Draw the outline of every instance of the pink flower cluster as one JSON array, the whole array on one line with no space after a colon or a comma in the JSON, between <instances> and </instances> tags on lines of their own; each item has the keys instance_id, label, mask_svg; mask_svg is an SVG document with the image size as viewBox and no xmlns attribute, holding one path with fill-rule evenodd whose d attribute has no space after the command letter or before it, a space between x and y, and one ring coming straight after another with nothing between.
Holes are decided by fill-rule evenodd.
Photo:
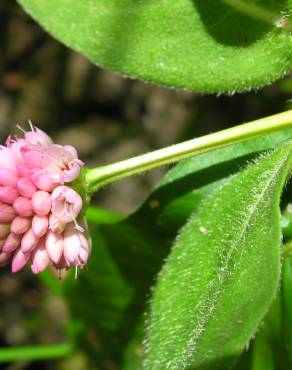
<instances>
[{"instance_id":1,"label":"pink flower cluster","mask_svg":"<svg viewBox=\"0 0 292 370\"><path fill-rule=\"evenodd\" d=\"M30 260L33 273L38 273L44 270L50 263L58 270L75 266L77 274L78 267L83 268L87 261L91 248L90 239L86 237L84 228L77 222L81 217L83 201L80 195L73 189L65 184L72 182L79 176L80 168L84 164L79 159L75 148L67 145L63 146L55 144L47 134L31 125L31 131L24 132L24 138L12 137L8 138L5 146L0 146L0 267L11 262L12 272L20 271Z\"/></svg>"}]
</instances>

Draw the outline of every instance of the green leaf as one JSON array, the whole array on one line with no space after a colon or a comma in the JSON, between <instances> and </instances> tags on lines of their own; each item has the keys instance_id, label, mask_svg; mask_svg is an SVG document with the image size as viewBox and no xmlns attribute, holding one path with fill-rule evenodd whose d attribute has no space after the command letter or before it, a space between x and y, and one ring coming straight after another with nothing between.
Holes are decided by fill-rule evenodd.
<instances>
[{"instance_id":1,"label":"green leaf","mask_svg":"<svg viewBox=\"0 0 292 370\"><path fill-rule=\"evenodd\" d=\"M107 369L106 364L110 362L115 364L117 368L125 370L140 368L137 364L141 362L143 332L141 324L148 299L150 288L178 230L194 210L235 173L240 170L247 160L251 160L259 151L279 145L283 146L285 141L291 137L292 130L290 129L245 142L231 147L204 154L181 163L172 169L139 211L127 219L116 223L118 216L107 211L91 207L87 213L88 219L92 225L100 225L92 229L93 245L93 254L89 260L88 268L83 270L77 284L70 275L65 284L65 294L71 313L72 318L80 330L74 330L77 340L82 348L91 355L93 362L99 364L99 369ZM175 205L177 197L181 203L181 208L177 209Z\"/></svg>"},{"instance_id":2,"label":"green leaf","mask_svg":"<svg viewBox=\"0 0 292 370\"><path fill-rule=\"evenodd\" d=\"M276 299L273 303L264 319L260 324L254 339L246 352L241 357L234 370L286 370L291 368L291 362L289 362L289 357L291 360L291 341L288 345L289 340L286 334L290 335L290 341L291 339L291 326L288 317L291 319L291 307L286 302L290 300L291 292L291 257L286 257L284 261L282 272L282 291L279 291Z\"/></svg>"},{"instance_id":3,"label":"green leaf","mask_svg":"<svg viewBox=\"0 0 292 370\"><path fill-rule=\"evenodd\" d=\"M264 321L260 326L254 342L252 346L252 361L251 370L280 370L280 355L277 359L277 353L281 347L281 331L282 327L281 306L281 301L280 297L277 297L270 310L264 319ZM284 359L284 356L281 357Z\"/></svg>"},{"instance_id":4,"label":"green leaf","mask_svg":"<svg viewBox=\"0 0 292 370\"><path fill-rule=\"evenodd\" d=\"M283 266L282 290L283 300L283 310L284 332L284 346L287 351L289 358L290 363L289 364L291 369L292 363L292 256L290 255L285 258Z\"/></svg>"},{"instance_id":5,"label":"green leaf","mask_svg":"<svg viewBox=\"0 0 292 370\"><path fill-rule=\"evenodd\" d=\"M81 329L77 334L76 339L79 344L91 357L99 365L99 369L107 369L108 362L114 363L117 368L121 369L124 360L128 369L130 365L128 356L124 351L136 353L138 362L141 350L135 348L140 346L135 338L137 334L137 326L141 321L141 317L145 307L146 294L152 282L152 278L158 270L159 263L163 258L161 254L165 255L165 250L158 245L151 242L151 237L129 222L124 221L117 224L105 225L96 228L92 231L93 245L93 253L90 259L86 270L82 271L78 283L71 278L66 280L65 295L70 308L72 319L78 322ZM125 348L132 342L132 349Z\"/></svg>"},{"instance_id":6,"label":"green leaf","mask_svg":"<svg viewBox=\"0 0 292 370\"><path fill-rule=\"evenodd\" d=\"M255 19L239 12L231 6L219 0L214 4L214 0L90 0L75 1L71 0L18 0L24 9L50 33L68 46L82 53L94 63L127 76L178 88L186 88L203 92L227 92L242 91L263 86L288 73L291 67L292 53L290 33L286 30L263 22L257 18L258 12L254 12ZM292 7L291 2L284 0L257 1L249 1L267 7L275 13L290 13Z\"/></svg>"},{"instance_id":7,"label":"green leaf","mask_svg":"<svg viewBox=\"0 0 292 370\"><path fill-rule=\"evenodd\" d=\"M91 206L86 209L86 217L89 223L91 223L95 225L102 224L109 224L118 222L122 220L124 218L120 214L101 208Z\"/></svg>"},{"instance_id":8,"label":"green leaf","mask_svg":"<svg viewBox=\"0 0 292 370\"><path fill-rule=\"evenodd\" d=\"M144 369L158 370L162 369L181 370L229 369L251 338L275 296L278 287L280 274L280 243L281 237L279 204L282 187L291 168L292 154L292 145L288 145L256 162L222 187L210 201L205 203L195 217L191 218L181 232L169 257L160 274L153 296L148 326L147 355Z\"/></svg>"}]
</instances>

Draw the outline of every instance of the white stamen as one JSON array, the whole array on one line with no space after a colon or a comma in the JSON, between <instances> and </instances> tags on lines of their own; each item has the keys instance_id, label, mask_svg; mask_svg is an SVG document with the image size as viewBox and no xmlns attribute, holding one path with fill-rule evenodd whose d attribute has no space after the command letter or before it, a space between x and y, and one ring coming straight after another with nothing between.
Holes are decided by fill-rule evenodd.
<instances>
[{"instance_id":1,"label":"white stamen","mask_svg":"<svg viewBox=\"0 0 292 370\"><path fill-rule=\"evenodd\" d=\"M28 121L31 131L35 132L36 130L32 123L33 122L29 119Z\"/></svg>"},{"instance_id":2,"label":"white stamen","mask_svg":"<svg viewBox=\"0 0 292 370\"><path fill-rule=\"evenodd\" d=\"M26 134L26 132L18 123L16 126L19 130L25 134Z\"/></svg>"}]
</instances>

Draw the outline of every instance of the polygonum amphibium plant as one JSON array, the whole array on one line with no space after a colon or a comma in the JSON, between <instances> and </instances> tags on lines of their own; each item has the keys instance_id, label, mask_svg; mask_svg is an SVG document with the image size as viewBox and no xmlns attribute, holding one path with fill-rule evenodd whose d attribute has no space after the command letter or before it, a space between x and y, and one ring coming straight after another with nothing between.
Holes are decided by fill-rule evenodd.
<instances>
[{"instance_id":1,"label":"polygonum amphibium plant","mask_svg":"<svg viewBox=\"0 0 292 370\"><path fill-rule=\"evenodd\" d=\"M21 271L28 263L35 275L50 266L58 270L74 268L77 282L70 276L61 283L48 271L39 276L62 297L70 310L69 341L60 345L44 346L0 350L0 361L46 359L72 354L75 348L82 349L92 361L83 367L101 370L285 370L292 369L292 217L290 176L292 169L292 110L278 114L115 163L90 169L85 166L72 146L55 144L46 133L31 125L21 136L9 137L0 150L0 266L11 265L12 272ZM186 88L197 92L234 93L261 87L288 73L292 66L291 31L292 2L283 0L152 0L79 0L18 0L25 10L56 38L86 56L94 63L128 76L176 88ZM102 187L143 172L179 161L132 216L126 217L90 205L92 195ZM90 237L86 219L92 224ZM291 91L290 82L281 88Z\"/></svg>"},{"instance_id":2,"label":"polygonum amphibium plant","mask_svg":"<svg viewBox=\"0 0 292 370\"><path fill-rule=\"evenodd\" d=\"M17 272L30 262L33 273L43 272L50 264L59 271L75 267L75 278L87 263L91 252L91 242L84 214L92 194L101 187L130 176L187 158L193 157L174 168L142 208L134 217L104 229L105 235L99 239L96 229L93 234L95 241L92 264L94 275L87 280L91 270L83 271L74 296L82 297L82 307L88 303L91 312L83 317L84 324L106 334L105 344L118 334L103 327L104 321L116 326L124 315L131 315L133 322L140 326L143 305L137 304L136 299L149 285L166 255L162 250L158 253L161 243L168 244L179 229L179 234L161 270L152 296L145 334L141 335L141 330L128 325L126 333L139 336L135 340L144 345L144 352L132 353L131 358L145 370L213 369L213 363L219 360L219 369L233 368L276 296L281 274L281 228L279 206L281 191L292 169L291 111L282 113L108 165L87 170L72 146L55 144L45 133L31 124L29 131L23 131L22 137L10 136L0 150L0 218L1 267L11 263L12 272ZM260 151L275 148L235 174L231 166L226 175L226 163L243 159ZM72 344L37 351L37 358L71 353ZM217 166L218 177L204 184L202 173ZM99 305L104 310L93 324L91 318ZM114 259L104 249L104 238L108 239L108 247ZM185 191L194 183L202 184L190 192ZM74 304L74 315L80 316L79 305ZM182 190L182 195L176 199L176 185ZM122 280L119 270L125 272L128 282ZM94 211L89 219L96 221L98 212ZM288 243L283 252L288 255L291 248ZM102 285L106 275L111 283ZM116 314L108 319L107 310ZM284 225L289 226L289 211ZM115 293L124 298L116 301ZM96 295L96 283L101 294Z\"/></svg>"}]
</instances>

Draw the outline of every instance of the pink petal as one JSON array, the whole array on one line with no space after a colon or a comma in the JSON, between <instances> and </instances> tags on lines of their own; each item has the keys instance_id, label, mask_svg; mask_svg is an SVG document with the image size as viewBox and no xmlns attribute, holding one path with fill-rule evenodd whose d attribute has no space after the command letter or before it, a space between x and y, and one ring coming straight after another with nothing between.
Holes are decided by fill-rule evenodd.
<instances>
[{"instance_id":1,"label":"pink petal","mask_svg":"<svg viewBox=\"0 0 292 370\"><path fill-rule=\"evenodd\" d=\"M31 144L34 145L39 145L45 148L48 148L51 144L52 146L53 142L51 138L44 132L41 130L37 128L36 129L35 131L30 131L25 133L25 140Z\"/></svg>"},{"instance_id":2,"label":"pink petal","mask_svg":"<svg viewBox=\"0 0 292 370\"><path fill-rule=\"evenodd\" d=\"M22 153L22 157L25 164L27 166L31 169L40 168L42 167L41 157L42 153L40 151L34 150L29 150Z\"/></svg>"},{"instance_id":3,"label":"pink petal","mask_svg":"<svg viewBox=\"0 0 292 370\"><path fill-rule=\"evenodd\" d=\"M0 204L0 223L6 223L11 222L16 215L16 213L13 207L9 205L4 204Z\"/></svg>"},{"instance_id":4,"label":"pink petal","mask_svg":"<svg viewBox=\"0 0 292 370\"><path fill-rule=\"evenodd\" d=\"M37 190L35 186L29 178L23 177L19 179L18 179L16 187L20 195L27 198L31 198L33 195Z\"/></svg>"},{"instance_id":5,"label":"pink petal","mask_svg":"<svg viewBox=\"0 0 292 370\"><path fill-rule=\"evenodd\" d=\"M24 164L20 163L18 164L17 165L17 169L19 178L20 177L26 177L26 178L30 177L30 176L32 172L32 170L27 166Z\"/></svg>"},{"instance_id":6,"label":"pink petal","mask_svg":"<svg viewBox=\"0 0 292 370\"><path fill-rule=\"evenodd\" d=\"M19 216L24 217L29 217L33 215L32 203L30 199L23 197L19 196L21 197L16 198L13 204L13 206Z\"/></svg>"},{"instance_id":7,"label":"pink petal","mask_svg":"<svg viewBox=\"0 0 292 370\"><path fill-rule=\"evenodd\" d=\"M60 262L62 255L64 246L63 237L61 234L56 234L52 232L47 233L46 244L46 248L48 252L48 254L51 260L56 264Z\"/></svg>"},{"instance_id":8,"label":"pink petal","mask_svg":"<svg viewBox=\"0 0 292 370\"><path fill-rule=\"evenodd\" d=\"M8 204L13 204L14 200L18 197L18 193L16 189L14 187L10 186L1 186L0 189L0 201L1 201Z\"/></svg>"},{"instance_id":9,"label":"pink petal","mask_svg":"<svg viewBox=\"0 0 292 370\"><path fill-rule=\"evenodd\" d=\"M48 229L49 222L48 217L49 216L42 216L36 215L33 217L32 224L32 228L33 232L37 238L41 238L44 234L45 235Z\"/></svg>"},{"instance_id":10,"label":"pink petal","mask_svg":"<svg viewBox=\"0 0 292 370\"><path fill-rule=\"evenodd\" d=\"M31 178L34 184L38 189L49 192L53 191L56 186L57 185L55 181L53 181L51 176L46 171L42 170L34 170L32 176L31 174Z\"/></svg>"},{"instance_id":11,"label":"pink petal","mask_svg":"<svg viewBox=\"0 0 292 370\"><path fill-rule=\"evenodd\" d=\"M19 247L20 243L21 236L20 238L20 236L13 233L10 233L5 242L3 246L2 251L6 253L10 253L12 252Z\"/></svg>"},{"instance_id":12,"label":"pink petal","mask_svg":"<svg viewBox=\"0 0 292 370\"><path fill-rule=\"evenodd\" d=\"M15 273L19 271L26 265L30 258L30 253L28 253L24 254L21 250L22 249L18 249L14 254L12 261L12 272Z\"/></svg>"},{"instance_id":13,"label":"pink petal","mask_svg":"<svg viewBox=\"0 0 292 370\"><path fill-rule=\"evenodd\" d=\"M11 231L15 234L21 235L23 234L30 228L31 224L31 218L26 218L18 216L16 217L15 217L11 224Z\"/></svg>"},{"instance_id":14,"label":"pink petal","mask_svg":"<svg viewBox=\"0 0 292 370\"><path fill-rule=\"evenodd\" d=\"M63 232L66 226L66 223L60 222L58 218L54 215L51 212L49 219L49 229L54 233L59 234Z\"/></svg>"},{"instance_id":15,"label":"pink petal","mask_svg":"<svg viewBox=\"0 0 292 370\"><path fill-rule=\"evenodd\" d=\"M42 216L46 215L50 212L52 203L51 199L51 195L47 192L43 191L38 191L33 195L32 200L32 205L34 212L38 215Z\"/></svg>"},{"instance_id":16,"label":"pink petal","mask_svg":"<svg viewBox=\"0 0 292 370\"><path fill-rule=\"evenodd\" d=\"M70 169L66 170L63 171L64 181L65 182L71 182L77 178L79 176L80 172L80 166L75 162L70 165Z\"/></svg>"},{"instance_id":17,"label":"pink petal","mask_svg":"<svg viewBox=\"0 0 292 370\"><path fill-rule=\"evenodd\" d=\"M82 208L83 204L82 198L77 192L70 188L66 186L59 186L53 191L52 196L52 213L62 222L66 223L74 221L78 216Z\"/></svg>"},{"instance_id":18,"label":"pink petal","mask_svg":"<svg viewBox=\"0 0 292 370\"><path fill-rule=\"evenodd\" d=\"M75 147L74 147L70 145L64 145L64 149L72 155L73 159L78 159L78 153Z\"/></svg>"},{"instance_id":19,"label":"pink petal","mask_svg":"<svg viewBox=\"0 0 292 370\"><path fill-rule=\"evenodd\" d=\"M80 232L75 229L73 222L66 227L64 234L64 255L65 259L68 264L72 264L76 266L83 266L87 261L88 257L90 253L90 245L88 241L84 235Z\"/></svg>"},{"instance_id":20,"label":"pink petal","mask_svg":"<svg viewBox=\"0 0 292 370\"><path fill-rule=\"evenodd\" d=\"M24 235L21 241L21 249L23 253L31 252L36 246L39 240L39 238L37 238L33 232L32 228L30 228Z\"/></svg>"},{"instance_id":21,"label":"pink petal","mask_svg":"<svg viewBox=\"0 0 292 370\"><path fill-rule=\"evenodd\" d=\"M17 181L17 176L15 172L13 171L8 170L3 168L0 168L0 184L6 186L15 186Z\"/></svg>"},{"instance_id":22,"label":"pink petal","mask_svg":"<svg viewBox=\"0 0 292 370\"><path fill-rule=\"evenodd\" d=\"M16 164L19 162L19 159L17 155L12 149L8 148L4 148L2 147L0 151L0 168L3 169L4 169L15 175L17 174Z\"/></svg>"},{"instance_id":23,"label":"pink petal","mask_svg":"<svg viewBox=\"0 0 292 370\"><path fill-rule=\"evenodd\" d=\"M33 273L37 274L45 270L48 265L50 261L48 253L45 246L45 242L41 239L40 241L33 253L32 260L32 266L31 266Z\"/></svg>"}]
</instances>

